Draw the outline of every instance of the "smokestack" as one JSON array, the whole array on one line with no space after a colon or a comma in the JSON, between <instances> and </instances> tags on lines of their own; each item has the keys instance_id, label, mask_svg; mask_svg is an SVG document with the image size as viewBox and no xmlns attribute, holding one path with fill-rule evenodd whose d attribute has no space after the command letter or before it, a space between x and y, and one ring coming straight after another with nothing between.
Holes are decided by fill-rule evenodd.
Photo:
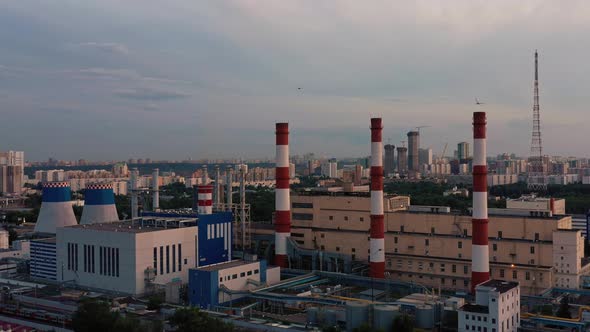
<instances>
[{"instance_id":1,"label":"smokestack","mask_svg":"<svg viewBox=\"0 0 590 332\"><path fill-rule=\"evenodd\" d=\"M371 167L370 171L371 181L370 190L371 188L370 243L370 276L374 278L384 278L385 262L384 234L383 179L383 160L382 155L383 151L382 134L382 118L371 118Z\"/></svg>"},{"instance_id":2,"label":"smokestack","mask_svg":"<svg viewBox=\"0 0 590 332\"><path fill-rule=\"evenodd\" d=\"M206 165L202 165L202 182L201 184L205 185L209 183L208 170Z\"/></svg>"},{"instance_id":3,"label":"smokestack","mask_svg":"<svg viewBox=\"0 0 590 332\"><path fill-rule=\"evenodd\" d=\"M471 290L473 294L476 286L490 279L489 266L488 225L487 192L487 172L486 149L486 112L474 112L473 117L473 130L474 144L473 167L473 204L472 227L472 271Z\"/></svg>"},{"instance_id":4,"label":"smokestack","mask_svg":"<svg viewBox=\"0 0 590 332\"><path fill-rule=\"evenodd\" d=\"M131 218L134 219L138 218L138 201L137 184L139 172L137 168L133 168L131 171L130 175L131 189Z\"/></svg>"},{"instance_id":5,"label":"smokestack","mask_svg":"<svg viewBox=\"0 0 590 332\"><path fill-rule=\"evenodd\" d=\"M227 211L231 211L232 210L233 200L232 193L233 189L232 185L233 179L233 169L229 166L227 167L226 176L226 181L227 201Z\"/></svg>"},{"instance_id":6,"label":"smokestack","mask_svg":"<svg viewBox=\"0 0 590 332\"><path fill-rule=\"evenodd\" d=\"M215 180L214 201L216 209L219 209L221 202L221 187L222 189L221 182L221 178L220 169L218 165L216 165L215 168Z\"/></svg>"},{"instance_id":7,"label":"smokestack","mask_svg":"<svg viewBox=\"0 0 590 332\"><path fill-rule=\"evenodd\" d=\"M290 199L289 172L290 168L289 161L289 136L288 123L276 123L276 168L275 177L276 181L275 196L275 265L282 267L287 267L288 263L287 254L287 239L290 235L291 218L290 211Z\"/></svg>"},{"instance_id":8,"label":"smokestack","mask_svg":"<svg viewBox=\"0 0 590 332\"><path fill-rule=\"evenodd\" d=\"M90 184L86 186L85 195L85 201L83 211L80 222L80 224L88 224L110 222L119 221L114 199L113 184L111 183L104 183L100 184Z\"/></svg>"},{"instance_id":9,"label":"smokestack","mask_svg":"<svg viewBox=\"0 0 590 332\"><path fill-rule=\"evenodd\" d=\"M154 212L160 211L159 210L159 170L160 169L156 168L153 170L152 177L152 188L153 196L152 194L153 202L152 207Z\"/></svg>"},{"instance_id":10,"label":"smokestack","mask_svg":"<svg viewBox=\"0 0 590 332\"><path fill-rule=\"evenodd\" d=\"M76 225L77 223L72 207L70 186L68 182L48 182L43 184L42 197L42 203L34 230L35 232L44 233L56 233L56 228L61 227Z\"/></svg>"},{"instance_id":11,"label":"smokestack","mask_svg":"<svg viewBox=\"0 0 590 332\"><path fill-rule=\"evenodd\" d=\"M199 185L198 188L198 214L212 214L212 199L213 185Z\"/></svg>"}]
</instances>

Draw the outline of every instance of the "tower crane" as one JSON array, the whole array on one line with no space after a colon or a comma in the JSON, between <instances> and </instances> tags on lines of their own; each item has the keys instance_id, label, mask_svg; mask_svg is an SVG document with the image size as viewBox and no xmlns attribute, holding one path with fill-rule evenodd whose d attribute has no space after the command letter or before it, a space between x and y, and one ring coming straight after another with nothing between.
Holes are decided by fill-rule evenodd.
<instances>
[{"instance_id":1,"label":"tower crane","mask_svg":"<svg viewBox=\"0 0 590 332\"><path fill-rule=\"evenodd\" d=\"M448 146L448 142L446 142L441 155L439 158L439 159L442 163L443 158L444 159L446 151Z\"/></svg>"},{"instance_id":2,"label":"tower crane","mask_svg":"<svg viewBox=\"0 0 590 332\"><path fill-rule=\"evenodd\" d=\"M420 132L421 127L422 128L427 128L432 126L429 125L423 125L415 127L416 131Z\"/></svg>"}]
</instances>

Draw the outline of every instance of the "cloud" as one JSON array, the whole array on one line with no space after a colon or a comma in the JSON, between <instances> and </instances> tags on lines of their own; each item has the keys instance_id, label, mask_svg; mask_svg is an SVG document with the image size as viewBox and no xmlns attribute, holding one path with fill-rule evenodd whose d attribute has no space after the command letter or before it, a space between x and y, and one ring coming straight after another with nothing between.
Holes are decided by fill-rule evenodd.
<instances>
[{"instance_id":1,"label":"cloud","mask_svg":"<svg viewBox=\"0 0 590 332\"><path fill-rule=\"evenodd\" d=\"M127 46L123 44L119 43L109 42L85 42L83 43L74 44L74 46L83 49L92 49L97 50L108 53L124 55L129 55L129 50Z\"/></svg>"},{"instance_id":2,"label":"cloud","mask_svg":"<svg viewBox=\"0 0 590 332\"><path fill-rule=\"evenodd\" d=\"M183 92L172 91L168 91L160 89L150 88L138 88L134 89L123 89L114 92L115 96L126 99L134 100L149 101L165 101L181 99L187 98L191 95Z\"/></svg>"}]
</instances>

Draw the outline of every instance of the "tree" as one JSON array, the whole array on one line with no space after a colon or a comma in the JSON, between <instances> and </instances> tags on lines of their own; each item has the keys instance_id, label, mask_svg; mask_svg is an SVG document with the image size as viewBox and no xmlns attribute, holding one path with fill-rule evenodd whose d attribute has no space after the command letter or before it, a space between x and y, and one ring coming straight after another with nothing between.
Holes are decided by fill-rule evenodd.
<instances>
[{"instance_id":1,"label":"tree","mask_svg":"<svg viewBox=\"0 0 590 332\"><path fill-rule=\"evenodd\" d=\"M159 311L163 302L164 302L164 299L161 294L157 294L149 297L147 307L148 310L157 310Z\"/></svg>"},{"instance_id":2,"label":"tree","mask_svg":"<svg viewBox=\"0 0 590 332\"><path fill-rule=\"evenodd\" d=\"M324 327L322 330L322 332L340 332L342 331L339 327L335 326L327 326L329 327Z\"/></svg>"},{"instance_id":3,"label":"tree","mask_svg":"<svg viewBox=\"0 0 590 332\"><path fill-rule=\"evenodd\" d=\"M569 297L566 295L561 299L559 308L556 313L556 316L562 318L571 318L571 315L569 301Z\"/></svg>"},{"instance_id":4,"label":"tree","mask_svg":"<svg viewBox=\"0 0 590 332\"><path fill-rule=\"evenodd\" d=\"M80 304L72 319L72 326L74 331L79 332L97 332L112 331L118 318L118 313L114 313L110 311L110 306L107 302L90 299L86 299Z\"/></svg>"},{"instance_id":5,"label":"tree","mask_svg":"<svg viewBox=\"0 0 590 332\"><path fill-rule=\"evenodd\" d=\"M169 320L170 324L175 327L177 332L196 332L200 331L215 332L230 332L234 330L233 325L225 322L217 318L212 317L196 308L183 308L177 310Z\"/></svg>"},{"instance_id":6,"label":"tree","mask_svg":"<svg viewBox=\"0 0 590 332\"><path fill-rule=\"evenodd\" d=\"M364 323L358 327L355 328L351 331L356 332L371 332L372 330L369 324L368 323Z\"/></svg>"},{"instance_id":7,"label":"tree","mask_svg":"<svg viewBox=\"0 0 590 332\"><path fill-rule=\"evenodd\" d=\"M399 316L398 316L394 319L391 331L394 332L412 332L414 327L414 320L408 315L404 314Z\"/></svg>"}]
</instances>

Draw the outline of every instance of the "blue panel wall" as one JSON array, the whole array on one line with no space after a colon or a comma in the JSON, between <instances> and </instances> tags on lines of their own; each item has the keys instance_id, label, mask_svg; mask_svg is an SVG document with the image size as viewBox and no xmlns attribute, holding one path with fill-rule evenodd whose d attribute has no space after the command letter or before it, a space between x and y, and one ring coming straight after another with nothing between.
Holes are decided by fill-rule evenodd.
<instances>
[{"instance_id":1,"label":"blue panel wall","mask_svg":"<svg viewBox=\"0 0 590 332\"><path fill-rule=\"evenodd\" d=\"M231 212L224 212L207 215L200 215L198 222L198 256L197 258L199 267L230 261L231 257L233 226L233 218Z\"/></svg>"},{"instance_id":2,"label":"blue panel wall","mask_svg":"<svg viewBox=\"0 0 590 332\"><path fill-rule=\"evenodd\" d=\"M218 271L206 271L194 269L189 269L189 301L191 306L202 308L209 308L218 305L218 294L219 290Z\"/></svg>"},{"instance_id":3,"label":"blue panel wall","mask_svg":"<svg viewBox=\"0 0 590 332\"><path fill-rule=\"evenodd\" d=\"M115 204L113 189L85 189L85 205L110 205Z\"/></svg>"},{"instance_id":4,"label":"blue panel wall","mask_svg":"<svg viewBox=\"0 0 590 332\"><path fill-rule=\"evenodd\" d=\"M266 274L267 268L267 261L265 260L261 260L259 261L260 277L260 281L264 283L265 282L267 281L267 272Z\"/></svg>"}]
</instances>

